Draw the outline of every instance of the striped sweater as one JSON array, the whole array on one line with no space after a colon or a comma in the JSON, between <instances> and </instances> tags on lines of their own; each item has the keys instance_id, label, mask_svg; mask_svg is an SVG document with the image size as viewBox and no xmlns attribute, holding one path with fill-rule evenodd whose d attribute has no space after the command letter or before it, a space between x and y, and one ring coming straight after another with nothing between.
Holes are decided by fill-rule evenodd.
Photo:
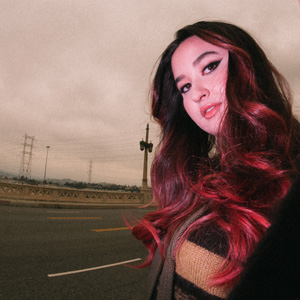
<instances>
[{"instance_id":1,"label":"striped sweater","mask_svg":"<svg viewBox=\"0 0 300 300\"><path fill-rule=\"evenodd\" d=\"M160 251L157 250L152 262L148 280L148 295L147 299L156 300L169 300L174 299L181 300L192 299L215 300L224 299L228 293L224 288L210 286L210 278L222 265L228 252L228 243L225 234L215 226L211 226L204 228L200 231L196 231L191 234L187 240L183 242L177 252L176 257L174 257L175 250L182 235L191 224L204 214L205 209L202 209L192 215L175 233L170 242L163 260L161 258Z\"/></svg>"},{"instance_id":2,"label":"striped sweater","mask_svg":"<svg viewBox=\"0 0 300 300\"><path fill-rule=\"evenodd\" d=\"M229 291L223 287L215 286L211 286L211 277L215 275L225 262L225 258L228 252L228 243L225 234L214 226L210 226L195 232L185 241L184 241L177 252L176 259L176 263L174 281L174 299L182 300L191 299L217 300L221 299L225 299Z\"/></svg>"}]
</instances>

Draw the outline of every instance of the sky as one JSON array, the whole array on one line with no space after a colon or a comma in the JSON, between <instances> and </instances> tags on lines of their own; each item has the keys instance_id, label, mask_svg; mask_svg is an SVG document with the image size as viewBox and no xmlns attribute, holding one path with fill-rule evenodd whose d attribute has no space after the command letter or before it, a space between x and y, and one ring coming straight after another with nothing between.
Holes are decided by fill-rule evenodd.
<instances>
[{"instance_id":1,"label":"sky","mask_svg":"<svg viewBox=\"0 0 300 300\"><path fill-rule=\"evenodd\" d=\"M21 166L25 135L34 137L31 166L31 178L44 179L47 150L46 146L50 146L48 154L46 178L69 179L88 182L90 173L92 183L106 182L141 186L142 181L144 153L140 151L139 142L145 137L147 122L150 127L149 138L156 147L158 142L159 128L150 117L148 93L154 67L160 55L172 40L176 31L186 25L202 20L219 20L233 23L247 30L259 43L269 58L290 83L294 96L294 113L300 117L300 57L299 53L300 39L300 6L298 0L213 0L72 0L0 0L0 89L1 93L0 124L1 143L0 150L0 170L18 175ZM149 156L149 169L154 156L154 150Z\"/></svg>"}]
</instances>

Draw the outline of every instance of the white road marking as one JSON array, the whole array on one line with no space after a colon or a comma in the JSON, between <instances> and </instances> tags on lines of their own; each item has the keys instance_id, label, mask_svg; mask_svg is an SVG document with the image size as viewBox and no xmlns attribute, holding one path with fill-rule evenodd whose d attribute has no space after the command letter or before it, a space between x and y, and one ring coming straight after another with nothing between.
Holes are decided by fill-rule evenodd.
<instances>
[{"instance_id":1,"label":"white road marking","mask_svg":"<svg viewBox=\"0 0 300 300\"><path fill-rule=\"evenodd\" d=\"M142 260L140 259L142 258L136 258L131 260L120 262L112 264L105 265L91 268L84 269L72 271L60 273L52 274L48 274L48 277L56 277L61 276L68 275L85 272L101 269L117 266L119 265L123 265L129 263Z\"/></svg>"}]
</instances>

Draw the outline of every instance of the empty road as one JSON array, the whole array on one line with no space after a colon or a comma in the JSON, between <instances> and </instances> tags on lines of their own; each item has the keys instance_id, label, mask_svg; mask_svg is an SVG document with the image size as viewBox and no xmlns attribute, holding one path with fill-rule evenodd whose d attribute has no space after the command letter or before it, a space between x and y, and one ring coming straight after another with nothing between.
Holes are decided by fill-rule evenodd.
<instances>
[{"instance_id":1,"label":"empty road","mask_svg":"<svg viewBox=\"0 0 300 300\"><path fill-rule=\"evenodd\" d=\"M112 209L94 210L72 209L55 209L0 206L0 295L0 299L52 299L104 299L140 300L144 299L146 278L148 273L148 269L136 269L124 266L124 262L128 262L132 265L138 265L146 258L147 252L143 245L132 236L130 231L126 229L122 217L122 213L129 219L131 214L139 218L151 209L134 209L128 210Z\"/></svg>"}]
</instances>

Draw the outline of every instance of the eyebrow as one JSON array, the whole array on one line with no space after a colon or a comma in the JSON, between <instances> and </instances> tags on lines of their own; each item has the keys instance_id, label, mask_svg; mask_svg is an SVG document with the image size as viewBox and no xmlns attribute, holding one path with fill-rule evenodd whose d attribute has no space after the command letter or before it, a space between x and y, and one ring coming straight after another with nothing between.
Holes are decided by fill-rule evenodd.
<instances>
[{"instance_id":1,"label":"eyebrow","mask_svg":"<svg viewBox=\"0 0 300 300\"><path fill-rule=\"evenodd\" d=\"M205 52L198 56L200 57L196 58L194 62L193 61L193 66L195 66L200 63L203 58L209 55L214 54L219 54L215 51L209 51Z\"/></svg>"},{"instance_id":2,"label":"eyebrow","mask_svg":"<svg viewBox=\"0 0 300 300\"><path fill-rule=\"evenodd\" d=\"M200 55L194 60L193 65L194 66L198 65L206 56L214 54L218 54L218 52L214 51L209 51L205 52ZM175 82L176 84L184 78L184 76L182 75L178 77L175 80Z\"/></svg>"}]
</instances>

